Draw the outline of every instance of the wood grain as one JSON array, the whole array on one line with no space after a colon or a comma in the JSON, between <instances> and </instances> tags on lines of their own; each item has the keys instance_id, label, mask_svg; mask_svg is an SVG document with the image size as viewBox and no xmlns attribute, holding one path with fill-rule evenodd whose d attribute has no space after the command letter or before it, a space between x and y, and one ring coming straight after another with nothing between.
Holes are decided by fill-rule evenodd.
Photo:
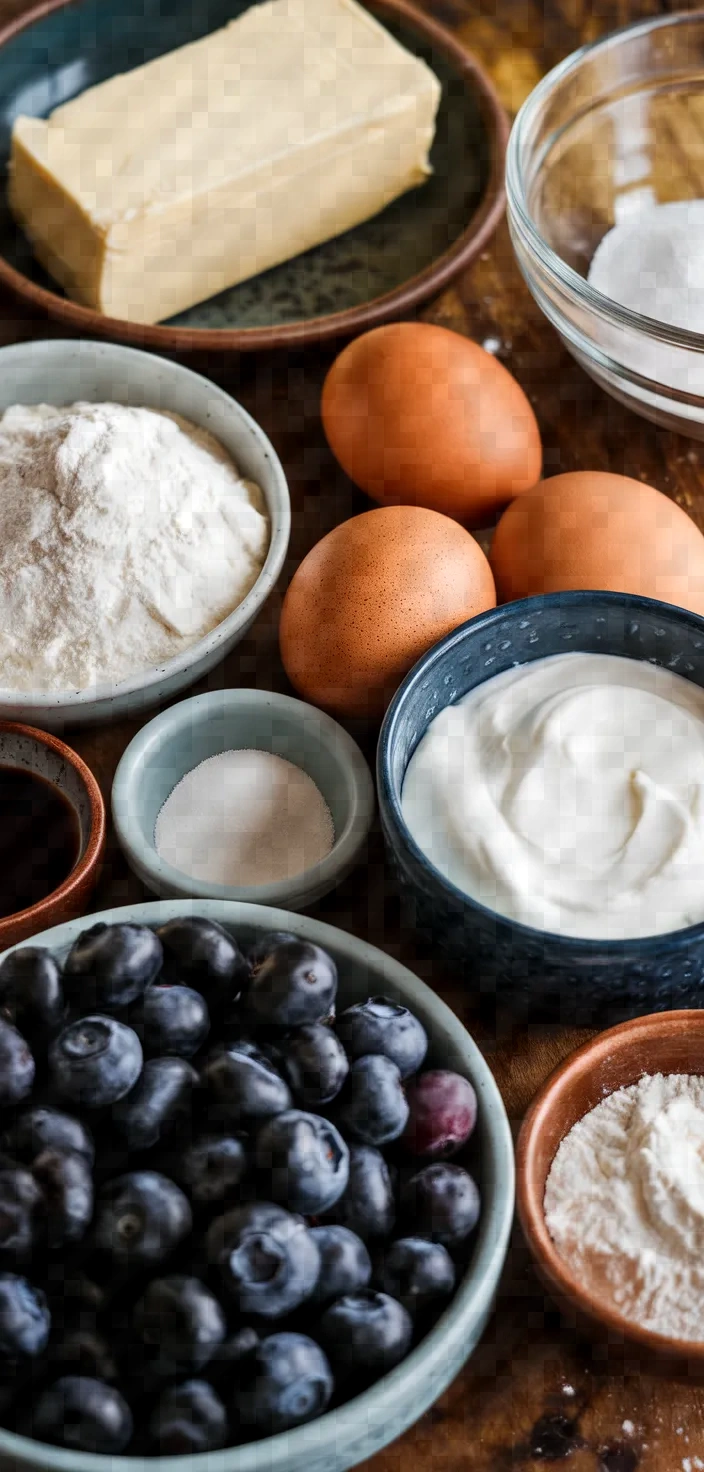
<instances>
[{"instance_id":1,"label":"wood grain","mask_svg":"<svg viewBox=\"0 0 704 1472\"><path fill-rule=\"evenodd\" d=\"M564 1465L574 1472L694 1472L704 1468L704 1387L687 1381L672 1381L611 1360L606 1350L580 1342L543 1295L516 1230L494 1318L476 1355L438 1404L406 1436L374 1460L374 1472L498 1472ZM530 298L514 262L504 225L469 274L432 304L423 316L499 348L498 355L525 387L536 410L544 439L546 473L591 468L623 473L655 485L682 506L704 531L703 447L648 424L616 405L590 382L568 356ZM336 467L323 439L318 410L321 383L331 352L228 360L217 354L187 360L239 397L272 438L289 475L294 513L290 553L282 588L308 548L333 525L368 505ZM440 992L474 1032L488 1057L515 1125L539 1084L562 1058L590 1034L556 1026L515 1028L507 1018L480 1016L474 998L401 928L397 901L385 870L380 834L373 833L366 863L316 909L322 918L365 937L400 958ZM669 8L654 0L425 0L424 8L451 28L486 63L506 105L515 110L542 73L577 46L620 24ZM245 641L198 689L236 685L287 690L277 650L279 595L273 597ZM96 774L107 799L116 762L137 726L127 721L107 729L66 734ZM147 898L139 882L129 874L111 835L104 874L94 902L95 909ZM10 297L0 295L0 342L59 334L46 323L29 317ZM1 0L0 21L24 8L21 0ZM372 757L376 732L354 731Z\"/></svg>"}]
</instances>

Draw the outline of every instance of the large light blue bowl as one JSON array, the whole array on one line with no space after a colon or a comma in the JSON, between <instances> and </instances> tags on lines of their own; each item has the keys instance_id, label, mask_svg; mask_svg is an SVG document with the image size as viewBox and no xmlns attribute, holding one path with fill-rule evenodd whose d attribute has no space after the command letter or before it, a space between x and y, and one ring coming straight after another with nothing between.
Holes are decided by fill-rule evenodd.
<instances>
[{"instance_id":1,"label":"large light blue bowl","mask_svg":"<svg viewBox=\"0 0 704 1472\"><path fill-rule=\"evenodd\" d=\"M482 1217L470 1265L451 1304L432 1331L402 1364L362 1395L312 1423L262 1441L188 1458L139 1458L86 1455L48 1447L0 1429L0 1467L3 1472L161 1472L344 1472L390 1443L418 1419L448 1386L475 1348L488 1320L506 1254L514 1206L514 1158L509 1123L496 1083L477 1046L448 1007L411 972L375 948L342 931L312 919L281 910L239 902L178 900L156 902L110 910L48 930L28 943L45 945L64 957L77 935L91 923L129 921L156 925L176 916L198 914L221 922L247 943L270 930L287 930L328 948L339 966L341 1007L381 991L406 1003L422 1021L430 1037L429 1062L457 1070L472 1080L479 1102L477 1173L483 1200Z\"/></svg>"}]
</instances>

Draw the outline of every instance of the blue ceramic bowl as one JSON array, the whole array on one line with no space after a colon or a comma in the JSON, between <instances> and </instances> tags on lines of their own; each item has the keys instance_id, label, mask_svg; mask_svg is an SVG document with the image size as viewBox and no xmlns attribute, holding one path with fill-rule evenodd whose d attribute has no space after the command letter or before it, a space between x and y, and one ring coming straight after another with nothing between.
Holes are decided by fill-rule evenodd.
<instances>
[{"instance_id":1,"label":"blue ceramic bowl","mask_svg":"<svg viewBox=\"0 0 704 1472\"><path fill-rule=\"evenodd\" d=\"M469 621L445 638L417 663L398 691L386 715L380 737L377 762L378 800L389 858L411 907L414 922L461 967L468 986L478 992L501 996L516 1011L548 1014L569 1022L601 1024L652 1011L701 1006L704 1002L704 923L666 934L615 942L564 937L544 932L502 917L467 896L436 870L410 835L401 812L402 785L409 760L434 716L478 685L513 666L567 651L597 652L647 661L670 669L704 688L704 619L683 609L649 599L615 592L579 591L536 597L499 607Z\"/></svg>"},{"instance_id":2,"label":"blue ceramic bowl","mask_svg":"<svg viewBox=\"0 0 704 1472\"><path fill-rule=\"evenodd\" d=\"M450 1383L475 1348L489 1318L507 1250L514 1204L514 1162L510 1127L499 1091L486 1061L458 1019L433 991L397 962L358 938L318 921L276 909L244 903L199 900L156 902L110 910L51 929L32 939L31 944L47 946L63 960L78 934L92 923L133 922L155 926L177 916L200 914L225 925L247 946L271 930L286 930L327 948L337 962L340 977L339 1004L343 1007L380 992L402 1001L418 1015L430 1037L430 1065L453 1068L471 1080L478 1095L475 1172L482 1194L482 1217L470 1261L455 1297L434 1328L399 1366L363 1394L309 1424L263 1440L202 1455L160 1458L98 1456L49 1447L0 1429L0 1467L3 1472L344 1472L390 1443L419 1418Z\"/></svg>"}]
</instances>

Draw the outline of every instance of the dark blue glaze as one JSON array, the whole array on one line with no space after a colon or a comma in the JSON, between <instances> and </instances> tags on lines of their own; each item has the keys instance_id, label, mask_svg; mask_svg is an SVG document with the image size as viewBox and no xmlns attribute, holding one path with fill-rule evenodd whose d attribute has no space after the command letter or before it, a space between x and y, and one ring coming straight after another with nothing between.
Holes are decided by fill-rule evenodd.
<instances>
[{"instance_id":1,"label":"dark blue glaze","mask_svg":"<svg viewBox=\"0 0 704 1472\"><path fill-rule=\"evenodd\" d=\"M224 329L266 327L329 314L359 305L394 289L425 268L456 241L476 209L489 177L488 139L476 96L451 66L411 30L388 26L408 48L431 64L444 87L432 152L433 176L422 188L410 191L371 220L326 243L180 314L170 325L188 328ZM216 30L248 8L252 0L75 0L18 33L0 49L0 176L5 174L13 120L20 112L42 117L81 92L118 73L127 71ZM14 224L5 200L5 179L0 177L0 252L19 272L60 295L60 289L35 261L27 241Z\"/></svg>"},{"instance_id":2,"label":"dark blue glaze","mask_svg":"<svg viewBox=\"0 0 704 1472\"><path fill-rule=\"evenodd\" d=\"M450 957L468 987L476 994L496 995L519 1012L546 1014L555 1020L600 1024L654 1011L701 1006L704 1001L704 922L670 934L618 942L586 940L551 935L501 917L464 895L432 866L408 833L400 808L402 785L409 759L434 716L479 684L514 665L569 651L599 652L662 665L704 688L704 619L682 609L650 599L617 593L579 591L532 598L503 606L468 621L431 649L406 677L385 717L378 746L377 771L380 812L389 858L410 907L413 923Z\"/></svg>"}]
</instances>

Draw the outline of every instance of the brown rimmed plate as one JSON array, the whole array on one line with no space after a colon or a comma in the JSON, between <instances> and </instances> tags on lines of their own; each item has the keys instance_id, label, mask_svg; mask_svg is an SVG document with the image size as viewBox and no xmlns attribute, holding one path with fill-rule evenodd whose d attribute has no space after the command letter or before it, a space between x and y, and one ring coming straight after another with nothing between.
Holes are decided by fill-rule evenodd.
<instances>
[{"instance_id":1,"label":"brown rimmed plate","mask_svg":"<svg viewBox=\"0 0 704 1472\"><path fill-rule=\"evenodd\" d=\"M405 314L444 287L473 262L492 234L504 210L504 159L509 123L490 80L476 59L446 30L404 0L366 0L368 7L408 48L431 64L443 86L432 158L434 174L427 184L402 196L376 217L341 236L155 326L114 319L69 301L40 267L7 208L5 180L0 183L0 282L37 309L71 329L162 351L217 350L246 351L305 346L349 336ZM6 170L12 121L19 112L42 116L88 87L215 30L249 6L245 0L109 0L46 0L0 31L0 161Z\"/></svg>"}]
</instances>

